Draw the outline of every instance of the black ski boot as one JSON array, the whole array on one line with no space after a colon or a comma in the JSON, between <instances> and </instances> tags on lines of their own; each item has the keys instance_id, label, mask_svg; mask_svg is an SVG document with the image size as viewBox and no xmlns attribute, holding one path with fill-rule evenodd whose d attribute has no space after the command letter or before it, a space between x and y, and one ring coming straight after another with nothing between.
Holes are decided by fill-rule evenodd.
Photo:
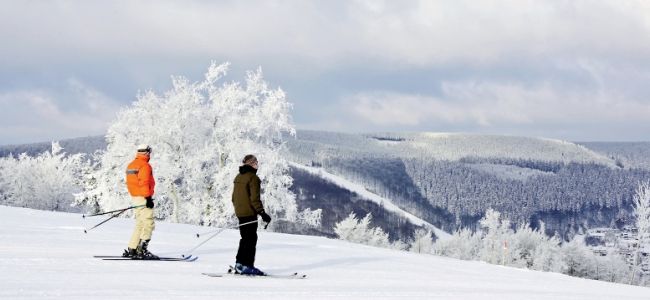
<instances>
[{"instance_id":1,"label":"black ski boot","mask_svg":"<svg viewBox=\"0 0 650 300\"><path fill-rule=\"evenodd\" d=\"M131 257L135 259L150 260L157 260L160 258L148 251L147 247L150 240L140 240L140 242L136 250L137 253L135 257Z\"/></svg>"},{"instance_id":2,"label":"black ski boot","mask_svg":"<svg viewBox=\"0 0 650 300\"><path fill-rule=\"evenodd\" d=\"M121 255L124 257L128 258L132 258L136 256L137 256L137 250L132 248L128 248L126 249L125 249L123 254Z\"/></svg>"}]
</instances>

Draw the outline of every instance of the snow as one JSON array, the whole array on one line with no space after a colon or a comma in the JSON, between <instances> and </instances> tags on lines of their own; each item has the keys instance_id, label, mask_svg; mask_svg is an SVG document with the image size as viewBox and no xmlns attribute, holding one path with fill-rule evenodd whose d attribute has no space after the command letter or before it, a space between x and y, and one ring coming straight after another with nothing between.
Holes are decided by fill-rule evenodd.
<instances>
[{"instance_id":1,"label":"snow","mask_svg":"<svg viewBox=\"0 0 650 300\"><path fill-rule=\"evenodd\" d=\"M239 237L236 230L226 230L195 252L200 257L196 262L104 261L91 256L119 254L130 236L133 223L131 219L115 219L85 235L82 230L101 220L82 219L80 214L50 212L0 206L0 299L266 299L564 299L650 299L650 289L646 288L575 278L559 274L524 270L440 257L358 245L326 238L273 233L260 230L256 265L269 272L284 273L296 271L308 274L308 279L300 280L231 277L213 278L201 275L202 272L220 272L233 263ZM197 226L158 222L150 248L154 253L166 255L177 254L201 241L194 234L210 230Z\"/></svg>"},{"instance_id":2,"label":"snow","mask_svg":"<svg viewBox=\"0 0 650 300\"><path fill-rule=\"evenodd\" d=\"M396 205L390 200L369 191L360 184L354 183L340 176L327 172L325 169L306 166L292 162L288 164L293 167L298 168L325 179L340 187L344 188L355 193L369 201L379 204L387 210L401 215L407 219L412 223L419 226L423 226L429 228L434 231L435 235L439 238L445 239L451 236L450 234L440 229L428 222L402 209Z\"/></svg>"}]
</instances>

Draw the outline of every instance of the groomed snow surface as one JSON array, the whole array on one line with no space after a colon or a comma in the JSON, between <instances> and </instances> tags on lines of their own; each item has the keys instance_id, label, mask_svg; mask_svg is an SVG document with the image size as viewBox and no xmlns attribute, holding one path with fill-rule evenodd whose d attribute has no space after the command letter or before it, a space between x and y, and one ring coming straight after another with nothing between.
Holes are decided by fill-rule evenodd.
<instances>
[{"instance_id":1,"label":"groomed snow surface","mask_svg":"<svg viewBox=\"0 0 650 300\"><path fill-rule=\"evenodd\" d=\"M84 220L79 214L58 213L0 206L0 299L261 299L552 299L650 299L650 289L640 287L581 279L558 274L524 270L426 255L369 247L326 238L273 233L260 230L256 265L267 272L281 274L293 272L307 273L310 277L304 280L234 277L212 278L200 274L203 272L221 272L233 263L239 239L238 231L227 229L193 253L201 258L194 262L118 261L104 261L91 256L120 254L130 236L133 224L131 219L113 220L87 234L82 230L100 221L99 217ZM179 254L202 241L194 234L208 231L212 228L158 222L150 248L152 252L161 255Z\"/></svg>"}]
</instances>

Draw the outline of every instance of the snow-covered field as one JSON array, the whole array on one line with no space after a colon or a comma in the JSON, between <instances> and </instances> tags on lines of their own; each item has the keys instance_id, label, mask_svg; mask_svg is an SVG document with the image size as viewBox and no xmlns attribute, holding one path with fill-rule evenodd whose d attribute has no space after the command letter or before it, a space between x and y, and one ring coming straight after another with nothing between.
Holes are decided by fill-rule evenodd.
<instances>
[{"instance_id":1,"label":"snow-covered field","mask_svg":"<svg viewBox=\"0 0 650 300\"><path fill-rule=\"evenodd\" d=\"M639 287L574 278L559 274L523 270L485 264L363 246L326 238L280 234L260 231L256 266L268 272L281 274L296 271L308 274L310 278L303 280L234 277L214 278L203 276L200 272L219 272L233 264L238 240L238 231L226 230L195 252L200 258L195 262L117 261L102 261L91 256L119 254L125 246L131 232L133 220L127 219L114 220L84 235L83 229L102 219L83 220L79 214L58 213L0 206L0 299L294 299L590 299L650 299L650 289ZM158 222L150 248L153 252L160 255L178 254L200 242L194 234L210 230L202 227Z\"/></svg>"}]
</instances>

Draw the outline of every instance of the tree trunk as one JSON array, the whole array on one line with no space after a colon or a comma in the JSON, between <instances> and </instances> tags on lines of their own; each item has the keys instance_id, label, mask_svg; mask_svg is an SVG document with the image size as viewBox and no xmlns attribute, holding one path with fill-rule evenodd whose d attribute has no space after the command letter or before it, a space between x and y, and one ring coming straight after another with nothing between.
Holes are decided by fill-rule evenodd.
<instances>
[{"instance_id":1,"label":"tree trunk","mask_svg":"<svg viewBox=\"0 0 650 300\"><path fill-rule=\"evenodd\" d=\"M178 193L176 192L176 188L174 184L171 184L170 191L171 191L172 209L172 213L171 218L172 216L172 222L177 223L179 223L178 212L179 208L179 204Z\"/></svg>"}]
</instances>

